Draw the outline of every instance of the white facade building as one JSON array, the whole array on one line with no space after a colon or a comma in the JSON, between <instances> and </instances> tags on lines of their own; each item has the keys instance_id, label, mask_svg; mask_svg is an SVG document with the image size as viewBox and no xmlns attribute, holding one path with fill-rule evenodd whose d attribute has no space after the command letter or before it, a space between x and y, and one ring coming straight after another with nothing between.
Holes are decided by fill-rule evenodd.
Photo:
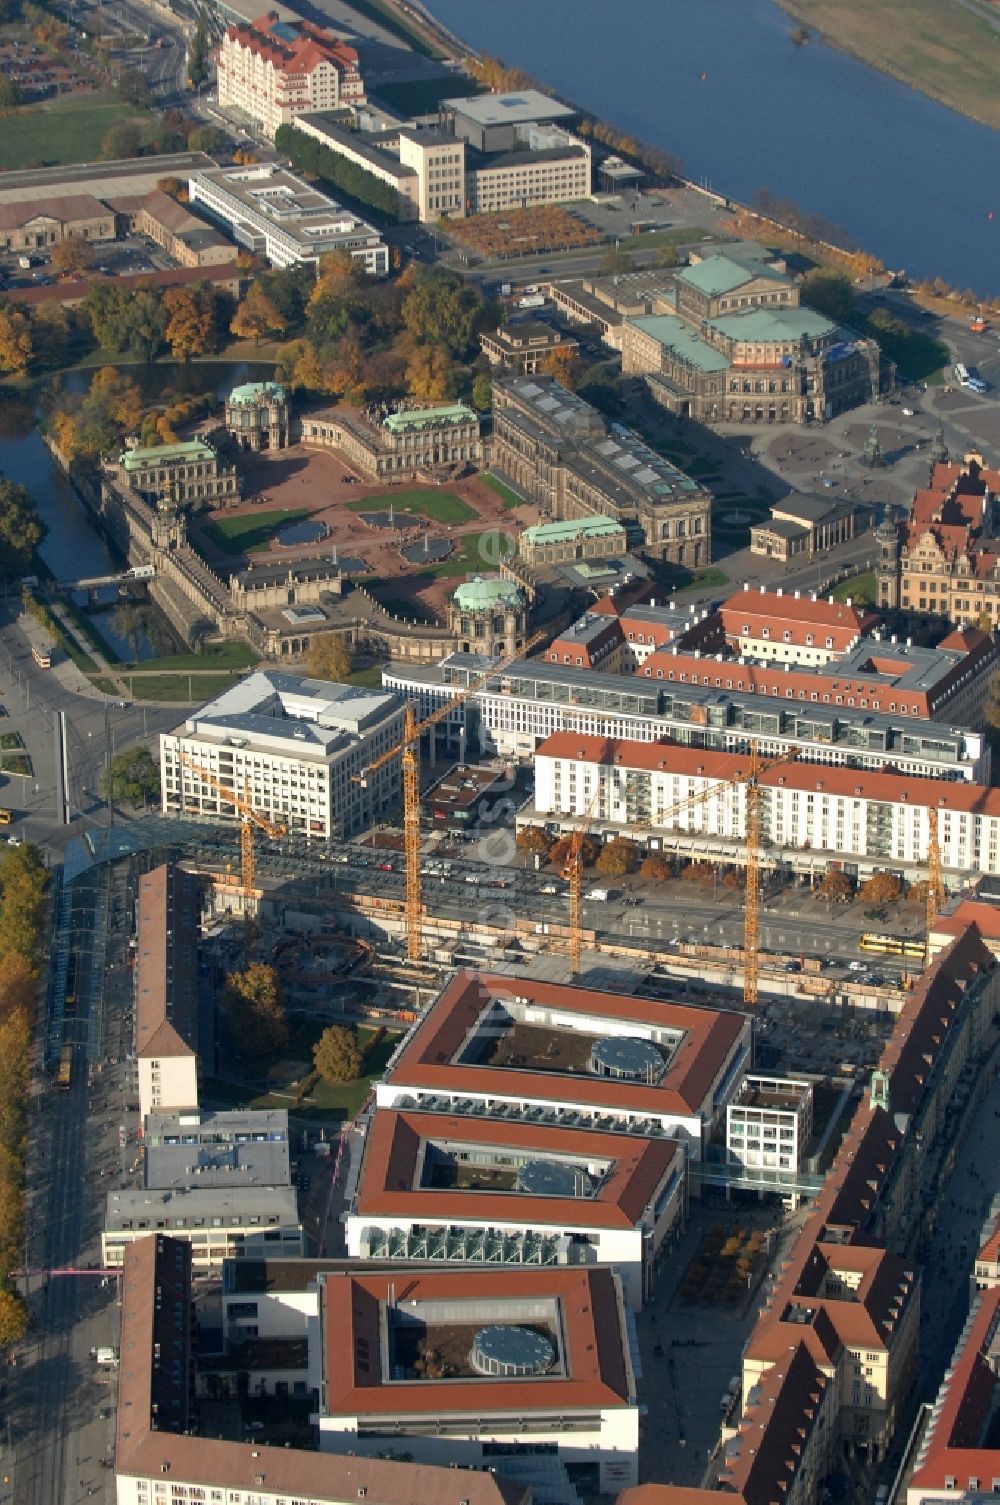
<instances>
[{"instance_id":1,"label":"white facade building","mask_svg":"<svg viewBox=\"0 0 1000 1505\"><path fill-rule=\"evenodd\" d=\"M292 123L300 114L313 110L335 110L365 98L357 50L311 22L289 22L273 12L247 24L230 26L222 38L218 58L218 98L221 109L236 109L260 125L271 140L281 125Z\"/></svg>"},{"instance_id":2,"label":"white facade building","mask_svg":"<svg viewBox=\"0 0 1000 1505\"><path fill-rule=\"evenodd\" d=\"M370 763L400 742L404 710L398 697L384 692L270 671L251 674L159 739L163 812L187 812L222 820L238 820L238 812L219 792L214 780L242 798L247 791L255 810L290 832L318 839L349 837L388 812L398 802L400 774L396 758L360 783Z\"/></svg>"},{"instance_id":3,"label":"white facade building","mask_svg":"<svg viewBox=\"0 0 1000 1505\"><path fill-rule=\"evenodd\" d=\"M598 1264L616 1269L628 1306L641 1307L652 1280L653 1261L665 1242L682 1231L685 1211L685 1151L679 1142L550 1126L379 1109L369 1127L357 1188L345 1223L349 1257L390 1261L396 1266L431 1262L510 1265Z\"/></svg>"},{"instance_id":4,"label":"white facade building","mask_svg":"<svg viewBox=\"0 0 1000 1505\"><path fill-rule=\"evenodd\" d=\"M743 1080L738 1094L728 1106L726 1139L728 1163L756 1169L798 1171L810 1140L813 1120L813 1090L810 1082L749 1074Z\"/></svg>"},{"instance_id":5,"label":"white facade building","mask_svg":"<svg viewBox=\"0 0 1000 1505\"><path fill-rule=\"evenodd\" d=\"M279 268L318 261L326 253L344 250L371 275L387 274L390 254L378 231L282 165L268 162L196 173L188 180L190 203L200 205L207 216L224 228L240 244Z\"/></svg>"},{"instance_id":6,"label":"white facade building","mask_svg":"<svg viewBox=\"0 0 1000 1505\"><path fill-rule=\"evenodd\" d=\"M199 1273L219 1272L225 1259L299 1258L305 1250L295 1187L242 1187L232 1190L200 1189L196 1182L169 1190L145 1188L108 1193L104 1231L102 1235L102 1263L107 1267L121 1267L128 1247L159 1231L191 1244L193 1265Z\"/></svg>"},{"instance_id":7,"label":"white facade building","mask_svg":"<svg viewBox=\"0 0 1000 1505\"><path fill-rule=\"evenodd\" d=\"M556 733L569 731L603 739L656 743L666 738L719 753L741 751L752 737L765 758L795 750L811 763L875 773L889 766L903 775L989 783L990 750L984 733L959 725L947 725L895 712L875 712L869 707L813 703L737 689L735 673L711 675L723 684L670 682L637 674L609 673L534 659L514 664L483 685L472 698L481 755L531 761L542 742ZM425 715L459 694L489 667L478 655L454 653L433 667L395 663L383 671L383 685L402 694ZM435 736L457 746L469 721L469 700L441 721ZM639 660L645 645L629 641L627 650ZM705 671L722 667L705 655L700 662Z\"/></svg>"},{"instance_id":8,"label":"white facade building","mask_svg":"<svg viewBox=\"0 0 1000 1505\"><path fill-rule=\"evenodd\" d=\"M954 887L963 885L970 871L1000 872L1000 791L971 784L819 766L798 761L771 768L761 775L762 831L771 859L809 864L829 861L923 878L930 838L930 809L936 809L942 864ZM724 857L717 843L731 843L734 859L745 838L747 756L654 744L630 743L564 732L548 739L537 751L534 818L568 817L576 823L590 811L592 820L638 836L652 848ZM670 816L668 826L660 827L656 816L700 793L706 797Z\"/></svg>"},{"instance_id":9,"label":"white facade building","mask_svg":"<svg viewBox=\"0 0 1000 1505\"><path fill-rule=\"evenodd\" d=\"M531 126L513 151L470 161L466 179L466 207L469 214L489 213L535 205L577 202L591 195L592 159L590 146L559 126Z\"/></svg>"}]
</instances>

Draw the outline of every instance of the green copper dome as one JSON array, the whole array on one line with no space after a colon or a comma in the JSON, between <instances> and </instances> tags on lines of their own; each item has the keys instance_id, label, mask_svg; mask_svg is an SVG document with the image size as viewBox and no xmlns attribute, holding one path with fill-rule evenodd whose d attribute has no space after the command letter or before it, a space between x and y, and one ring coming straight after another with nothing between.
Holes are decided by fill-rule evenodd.
<instances>
[{"instance_id":1,"label":"green copper dome","mask_svg":"<svg viewBox=\"0 0 1000 1505\"><path fill-rule=\"evenodd\" d=\"M457 607L464 611L487 611L503 608L521 608L525 602L521 588L514 583L497 577L477 577L458 586L454 594L454 600Z\"/></svg>"}]
</instances>

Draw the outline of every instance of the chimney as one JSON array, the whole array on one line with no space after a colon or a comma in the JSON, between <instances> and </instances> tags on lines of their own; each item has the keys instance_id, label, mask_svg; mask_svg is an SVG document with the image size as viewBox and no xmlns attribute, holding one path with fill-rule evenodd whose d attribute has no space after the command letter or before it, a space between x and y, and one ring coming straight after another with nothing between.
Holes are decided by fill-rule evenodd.
<instances>
[{"instance_id":1,"label":"chimney","mask_svg":"<svg viewBox=\"0 0 1000 1505\"><path fill-rule=\"evenodd\" d=\"M801 593L800 589L795 589L794 594L794 599L797 600L801 599Z\"/></svg>"},{"instance_id":2,"label":"chimney","mask_svg":"<svg viewBox=\"0 0 1000 1505\"><path fill-rule=\"evenodd\" d=\"M851 608L853 604L853 601L851 597L847 597L846 600L846 607Z\"/></svg>"},{"instance_id":3,"label":"chimney","mask_svg":"<svg viewBox=\"0 0 1000 1505\"><path fill-rule=\"evenodd\" d=\"M749 593L750 587L750 582L745 580L743 590Z\"/></svg>"},{"instance_id":4,"label":"chimney","mask_svg":"<svg viewBox=\"0 0 1000 1505\"><path fill-rule=\"evenodd\" d=\"M656 598L650 598L649 604L651 608L655 608L656 604Z\"/></svg>"},{"instance_id":5,"label":"chimney","mask_svg":"<svg viewBox=\"0 0 1000 1505\"><path fill-rule=\"evenodd\" d=\"M778 597L782 597L783 593L783 588L779 586L777 589L776 593Z\"/></svg>"}]
</instances>

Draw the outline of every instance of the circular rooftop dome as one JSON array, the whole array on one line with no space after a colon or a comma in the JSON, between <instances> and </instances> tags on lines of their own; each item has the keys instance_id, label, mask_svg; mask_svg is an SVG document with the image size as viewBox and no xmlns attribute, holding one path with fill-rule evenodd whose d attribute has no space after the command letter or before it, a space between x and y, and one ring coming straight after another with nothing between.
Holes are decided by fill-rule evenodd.
<instances>
[{"instance_id":1,"label":"circular rooftop dome","mask_svg":"<svg viewBox=\"0 0 1000 1505\"><path fill-rule=\"evenodd\" d=\"M567 1163L545 1160L533 1160L519 1167L516 1177L516 1189L530 1194L560 1197L575 1197L589 1195L592 1186L591 1177L584 1168Z\"/></svg>"},{"instance_id":2,"label":"circular rooftop dome","mask_svg":"<svg viewBox=\"0 0 1000 1505\"><path fill-rule=\"evenodd\" d=\"M521 608L524 603L524 596L520 587L514 583L497 577L477 577L458 586L454 593L454 602L461 611L490 611L500 608Z\"/></svg>"},{"instance_id":3,"label":"circular rooftop dome","mask_svg":"<svg viewBox=\"0 0 1000 1505\"><path fill-rule=\"evenodd\" d=\"M607 1037L596 1042L592 1047L588 1067L594 1074L628 1080L647 1081L653 1083L659 1080L664 1068L664 1060L659 1050L648 1040L626 1037Z\"/></svg>"},{"instance_id":4,"label":"circular rooftop dome","mask_svg":"<svg viewBox=\"0 0 1000 1505\"><path fill-rule=\"evenodd\" d=\"M257 381L236 386L230 393L228 401L232 404L255 404L262 401L276 400L280 402L285 399L285 390L281 385L270 381Z\"/></svg>"},{"instance_id":5,"label":"circular rooftop dome","mask_svg":"<svg viewBox=\"0 0 1000 1505\"><path fill-rule=\"evenodd\" d=\"M554 1344L542 1334L528 1328L506 1325L484 1327L476 1333L470 1355L470 1364L476 1372L483 1375L512 1377L544 1374L550 1369L555 1357Z\"/></svg>"}]
</instances>

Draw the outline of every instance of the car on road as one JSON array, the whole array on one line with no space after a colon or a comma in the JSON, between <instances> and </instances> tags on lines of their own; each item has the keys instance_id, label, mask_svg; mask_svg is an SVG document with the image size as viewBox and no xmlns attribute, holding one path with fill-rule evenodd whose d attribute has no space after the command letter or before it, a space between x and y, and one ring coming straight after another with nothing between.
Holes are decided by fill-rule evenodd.
<instances>
[{"instance_id":1,"label":"car on road","mask_svg":"<svg viewBox=\"0 0 1000 1505\"><path fill-rule=\"evenodd\" d=\"M849 971L854 972L863 972L865 969L865 962L855 960L849 963Z\"/></svg>"},{"instance_id":2,"label":"car on road","mask_svg":"<svg viewBox=\"0 0 1000 1505\"><path fill-rule=\"evenodd\" d=\"M24 838L19 836L12 835L7 838L8 845L19 846L24 844Z\"/></svg>"}]
</instances>

